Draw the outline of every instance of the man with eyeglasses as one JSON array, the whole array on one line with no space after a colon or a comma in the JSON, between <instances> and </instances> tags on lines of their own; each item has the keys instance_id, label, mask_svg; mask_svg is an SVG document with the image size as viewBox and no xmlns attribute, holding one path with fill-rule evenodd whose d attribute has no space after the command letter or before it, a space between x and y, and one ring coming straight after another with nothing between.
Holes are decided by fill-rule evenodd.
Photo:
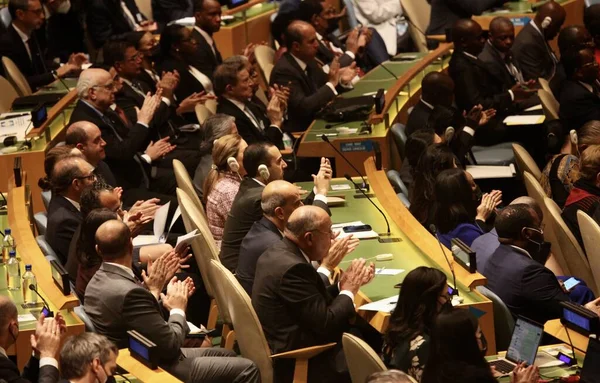
<instances>
[{"instance_id":1,"label":"man with eyeglasses","mask_svg":"<svg viewBox=\"0 0 600 383\"><path fill-rule=\"evenodd\" d=\"M52 197L48 207L48 223L46 235L46 239L63 265L67 262L69 247L72 237L82 221L80 210L80 199L83 192L92 186L96 178L93 167L80 156L71 155L61 159L55 165L51 177Z\"/></svg>"},{"instance_id":2,"label":"man with eyeglasses","mask_svg":"<svg viewBox=\"0 0 600 383\"><path fill-rule=\"evenodd\" d=\"M500 244L488 261L483 273L487 280L487 287L502 299L513 315L520 315L543 324L548 320L562 317L561 301L574 301L599 314L600 314L600 298L594 300L594 294L588 289L584 293L580 288L577 292L567 290L552 272L542 264L534 259L539 259L539 253L543 251L544 235L540 219L532 206L524 204L517 204L508 206L500 211L495 221L495 227Z\"/></svg>"},{"instance_id":3,"label":"man with eyeglasses","mask_svg":"<svg viewBox=\"0 0 600 383\"><path fill-rule=\"evenodd\" d=\"M62 78L81 69L81 65L87 61L86 55L79 53L74 53L69 56L68 62L64 65L58 66L52 61L54 57L46 57L46 37L43 30L39 30L44 24L45 18L43 9L39 0L10 0L8 4L9 13L12 19L12 24L0 39L0 56L6 56L12 60L27 79L29 85L33 91L52 82L58 78ZM6 72L1 75L7 76Z\"/></svg>"}]
</instances>

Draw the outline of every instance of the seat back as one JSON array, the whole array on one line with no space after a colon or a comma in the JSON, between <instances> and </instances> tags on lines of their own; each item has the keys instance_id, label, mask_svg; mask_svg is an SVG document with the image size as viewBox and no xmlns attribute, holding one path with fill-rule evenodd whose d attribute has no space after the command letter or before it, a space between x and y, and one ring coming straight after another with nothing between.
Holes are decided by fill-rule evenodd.
<instances>
[{"instance_id":1,"label":"seat back","mask_svg":"<svg viewBox=\"0 0 600 383\"><path fill-rule=\"evenodd\" d=\"M211 113L211 115L213 115L217 113L217 108L218 104L217 100L214 99L210 99L205 101L204 105Z\"/></svg>"},{"instance_id":2,"label":"seat back","mask_svg":"<svg viewBox=\"0 0 600 383\"><path fill-rule=\"evenodd\" d=\"M9 11L8 6L6 6L1 9L0 10L0 21L6 30L9 28L12 22L12 18Z\"/></svg>"},{"instance_id":3,"label":"seat back","mask_svg":"<svg viewBox=\"0 0 600 383\"><path fill-rule=\"evenodd\" d=\"M544 216L542 221L545 227L544 230L544 236L545 240L551 243L551 247L552 253L563 271L565 273L570 275L570 271L566 261L554 229L554 225L552 224L550 214L547 210L544 200L547 196L539 182L530 173L526 171L523 175L525 185L528 195L536 201L542 210Z\"/></svg>"},{"instance_id":4,"label":"seat back","mask_svg":"<svg viewBox=\"0 0 600 383\"><path fill-rule=\"evenodd\" d=\"M6 75L8 80L12 85L20 97L31 95L32 94L32 90L25 77L14 62L8 57L4 56L2 59L2 64Z\"/></svg>"},{"instance_id":5,"label":"seat back","mask_svg":"<svg viewBox=\"0 0 600 383\"><path fill-rule=\"evenodd\" d=\"M394 123L390 128L391 133L395 144L401 159L405 159L405 147L407 139L405 130L406 128L404 124L398 123Z\"/></svg>"},{"instance_id":6,"label":"seat back","mask_svg":"<svg viewBox=\"0 0 600 383\"><path fill-rule=\"evenodd\" d=\"M428 50L426 38L423 34L429 26L431 7L427 0L400 0L404 14L411 22L409 25L409 32L412 38L420 52L427 52Z\"/></svg>"},{"instance_id":7,"label":"seat back","mask_svg":"<svg viewBox=\"0 0 600 383\"><path fill-rule=\"evenodd\" d=\"M584 212L580 210L577 213L577 217L589 265L591 272L595 280L596 286L596 291L600 291L600 247L595 246L599 245L595 242L600 238L600 227L597 222ZM586 281L588 285L592 282Z\"/></svg>"},{"instance_id":8,"label":"seat back","mask_svg":"<svg viewBox=\"0 0 600 383\"><path fill-rule=\"evenodd\" d=\"M53 260L59 262L60 264L60 262L55 252L51 247L49 243L46 241L45 236L41 235L40 235L35 238L38 245L45 257L48 261L49 262Z\"/></svg>"},{"instance_id":9,"label":"seat back","mask_svg":"<svg viewBox=\"0 0 600 383\"><path fill-rule=\"evenodd\" d=\"M522 175L526 171L535 177L538 182L540 181L542 173L534 160L531 156L526 149L519 144L513 142L512 146L519 171Z\"/></svg>"},{"instance_id":10,"label":"seat back","mask_svg":"<svg viewBox=\"0 0 600 383\"><path fill-rule=\"evenodd\" d=\"M258 45L255 49L255 54L256 60L262 75L265 80L266 84L269 84L270 80L271 73L275 64L274 60L275 54L275 50L268 46L262 45Z\"/></svg>"},{"instance_id":11,"label":"seat back","mask_svg":"<svg viewBox=\"0 0 600 383\"><path fill-rule=\"evenodd\" d=\"M206 218L206 212L196 191L192 181L187 170L181 161L174 159L173 162L173 167L178 188L182 189L191 199L194 205L202 215Z\"/></svg>"},{"instance_id":12,"label":"seat back","mask_svg":"<svg viewBox=\"0 0 600 383\"><path fill-rule=\"evenodd\" d=\"M510 344L511 339L515 324L514 318L505 303L493 292L484 286L478 286L477 289L480 293L492 301L493 307L495 335L497 350L507 350Z\"/></svg>"},{"instance_id":13,"label":"seat back","mask_svg":"<svg viewBox=\"0 0 600 383\"><path fill-rule=\"evenodd\" d=\"M151 0L135 0L136 5L141 13L149 20L153 21L153 11L152 7Z\"/></svg>"},{"instance_id":14,"label":"seat back","mask_svg":"<svg viewBox=\"0 0 600 383\"><path fill-rule=\"evenodd\" d=\"M74 311L78 318L81 319L85 326L87 332L90 332L95 333L96 331L92 321L91 320L85 311L83 305L79 305L81 306L74 307Z\"/></svg>"},{"instance_id":15,"label":"seat back","mask_svg":"<svg viewBox=\"0 0 600 383\"><path fill-rule=\"evenodd\" d=\"M349 370L352 382L365 382L368 376L373 373L388 370L378 355L368 344L358 337L348 333L344 333L342 337L343 350Z\"/></svg>"},{"instance_id":16,"label":"seat back","mask_svg":"<svg viewBox=\"0 0 600 383\"><path fill-rule=\"evenodd\" d=\"M206 119L214 114L204 105L198 103L195 107L195 111L198 121L200 125L203 125Z\"/></svg>"},{"instance_id":17,"label":"seat back","mask_svg":"<svg viewBox=\"0 0 600 383\"><path fill-rule=\"evenodd\" d=\"M264 383L273 383L273 368L271 358L271 352L258 317L253 307L249 296L239 283L233 274L228 270L218 261L212 259L210 266L215 276L215 280L222 285L226 293L227 308L231 316L236 333L236 338L242 356L254 362L259 369L261 374L261 381Z\"/></svg>"},{"instance_id":18,"label":"seat back","mask_svg":"<svg viewBox=\"0 0 600 383\"><path fill-rule=\"evenodd\" d=\"M46 210L48 210L48 208L50 201L52 197L52 192L49 190L45 191L42 191L41 194L42 201Z\"/></svg>"},{"instance_id":19,"label":"seat back","mask_svg":"<svg viewBox=\"0 0 600 383\"><path fill-rule=\"evenodd\" d=\"M552 91L549 84L548 80L547 80L544 78L541 77L537 79L542 89L551 94L552 94Z\"/></svg>"},{"instance_id":20,"label":"seat back","mask_svg":"<svg viewBox=\"0 0 600 383\"><path fill-rule=\"evenodd\" d=\"M18 97L18 93L10 82L4 77L0 76L0 113L10 112L13 101Z\"/></svg>"},{"instance_id":21,"label":"seat back","mask_svg":"<svg viewBox=\"0 0 600 383\"><path fill-rule=\"evenodd\" d=\"M353 0L343 0L344 7L346 8L346 12L348 24L350 28L355 28L358 26L358 22L354 5Z\"/></svg>"},{"instance_id":22,"label":"seat back","mask_svg":"<svg viewBox=\"0 0 600 383\"><path fill-rule=\"evenodd\" d=\"M39 235L45 235L47 227L47 223L48 221L46 212L39 212L34 215L34 220L37 231Z\"/></svg>"},{"instance_id":23,"label":"seat back","mask_svg":"<svg viewBox=\"0 0 600 383\"><path fill-rule=\"evenodd\" d=\"M548 120L554 120L559 119L559 110L560 106L558 102L551 92L549 92L543 89L538 89L538 97L540 98L543 110L545 115Z\"/></svg>"},{"instance_id":24,"label":"seat back","mask_svg":"<svg viewBox=\"0 0 600 383\"><path fill-rule=\"evenodd\" d=\"M585 281L597 297L599 293L596 287L596 283L591 271L588 261L584 252L561 216L561 210L555 202L551 199L546 197L544 200L545 204L551 218L551 221L563 254L571 275Z\"/></svg>"}]
</instances>

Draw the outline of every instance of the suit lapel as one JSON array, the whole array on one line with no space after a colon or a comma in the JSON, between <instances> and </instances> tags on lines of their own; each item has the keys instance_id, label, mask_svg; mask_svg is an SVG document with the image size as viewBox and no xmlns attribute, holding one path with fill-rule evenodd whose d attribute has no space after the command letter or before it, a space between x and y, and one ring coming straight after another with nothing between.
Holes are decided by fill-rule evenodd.
<instances>
[{"instance_id":1,"label":"suit lapel","mask_svg":"<svg viewBox=\"0 0 600 383\"><path fill-rule=\"evenodd\" d=\"M283 56L288 60L288 62L301 76L307 88L313 91L313 92L316 91L313 84L311 78L310 80L307 74L299 65L291 54L287 53Z\"/></svg>"},{"instance_id":2,"label":"suit lapel","mask_svg":"<svg viewBox=\"0 0 600 383\"><path fill-rule=\"evenodd\" d=\"M208 51L211 60L215 66L219 64L218 60L220 56L219 52L217 50L214 54L211 46L201 33L199 33L194 27L193 32L194 36L199 43L199 44L203 46L203 49Z\"/></svg>"},{"instance_id":3,"label":"suit lapel","mask_svg":"<svg viewBox=\"0 0 600 383\"><path fill-rule=\"evenodd\" d=\"M8 33L12 34L12 40L19 43L14 45L17 47L18 45L18 52L15 52L17 57L21 57L21 62L28 62L30 68L29 70L32 74L35 70L32 59L33 59L33 51L31 59L27 53L27 49L20 36L12 24L9 29ZM25 73L26 68L19 68ZM20 63L15 63L18 65Z\"/></svg>"}]
</instances>

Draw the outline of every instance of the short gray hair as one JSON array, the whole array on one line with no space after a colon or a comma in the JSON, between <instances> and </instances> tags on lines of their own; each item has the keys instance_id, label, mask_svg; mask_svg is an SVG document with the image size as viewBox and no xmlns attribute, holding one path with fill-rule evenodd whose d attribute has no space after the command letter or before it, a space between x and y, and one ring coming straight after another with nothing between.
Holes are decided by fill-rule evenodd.
<instances>
[{"instance_id":1,"label":"short gray hair","mask_svg":"<svg viewBox=\"0 0 600 383\"><path fill-rule=\"evenodd\" d=\"M408 375L401 371L397 370L388 370L384 371L376 372L367 377L366 383L410 383L411 381Z\"/></svg>"},{"instance_id":2,"label":"short gray hair","mask_svg":"<svg viewBox=\"0 0 600 383\"><path fill-rule=\"evenodd\" d=\"M7 297L0 297L0 332L3 331L10 321L14 319L17 319L18 313L17 307L11 299Z\"/></svg>"},{"instance_id":3,"label":"short gray hair","mask_svg":"<svg viewBox=\"0 0 600 383\"><path fill-rule=\"evenodd\" d=\"M283 207L286 203L286 196L278 193L271 193L261 199L261 208L263 212L266 216L273 217L275 213L275 209L278 207Z\"/></svg>"},{"instance_id":4,"label":"short gray hair","mask_svg":"<svg viewBox=\"0 0 600 383\"><path fill-rule=\"evenodd\" d=\"M98 358L103 366L109 359L111 352L118 354L118 349L116 345L110 341L105 336L94 333L86 332L67 339L60 353L60 370L63 378L69 380L82 378L87 372L93 360Z\"/></svg>"},{"instance_id":5,"label":"short gray hair","mask_svg":"<svg viewBox=\"0 0 600 383\"><path fill-rule=\"evenodd\" d=\"M236 55L226 58L228 59L223 60L223 64L226 65L232 65L236 66L240 65L244 65L244 66L249 64L249 60L246 56L242 55Z\"/></svg>"},{"instance_id":6,"label":"short gray hair","mask_svg":"<svg viewBox=\"0 0 600 383\"><path fill-rule=\"evenodd\" d=\"M204 137L200 147L201 153L212 153L213 144L215 140L231 133L232 124L236 121L234 117L221 113L217 113L207 118L203 125L203 129Z\"/></svg>"},{"instance_id":7,"label":"short gray hair","mask_svg":"<svg viewBox=\"0 0 600 383\"><path fill-rule=\"evenodd\" d=\"M93 70L85 70L81 72L81 73L77 83L76 87L78 98L83 99L87 99L88 97L89 89L97 85Z\"/></svg>"}]
</instances>

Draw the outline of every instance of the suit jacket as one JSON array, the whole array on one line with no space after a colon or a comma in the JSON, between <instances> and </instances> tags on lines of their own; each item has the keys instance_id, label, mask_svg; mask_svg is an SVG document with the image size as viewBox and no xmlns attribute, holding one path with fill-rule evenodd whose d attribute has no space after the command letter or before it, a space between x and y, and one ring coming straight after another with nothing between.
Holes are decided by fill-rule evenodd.
<instances>
[{"instance_id":1,"label":"suit jacket","mask_svg":"<svg viewBox=\"0 0 600 383\"><path fill-rule=\"evenodd\" d=\"M27 50L23 41L13 25L11 25L6 32L0 38L0 56L6 56L12 60L27 79L28 82L33 91L40 87L48 84L54 81L54 77L50 71L55 67L45 61L45 57L46 51L44 42L38 33L33 32L29 40L31 41L30 48L32 56L28 55ZM2 75L6 75L2 69Z\"/></svg>"},{"instance_id":2,"label":"suit jacket","mask_svg":"<svg viewBox=\"0 0 600 383\"><path fill-rule=\"evenodd\" d=\"M152 3L153 16L154 20L162 26L172 21L187 17L193 17L193 5L191 0L152 0L151 5Z\"/></svg>"},{"instance_id":3,"label":"suit jacket","mask_svg":"<svg viewBox=\"0 0 600 383\"><path fill-rule=\"evenodd\" d=\"M488 281L487 287L500 297L514 315L521 315L543 324L550 319L560 318L562 314L561 301L569 300L568 295L563 292L555 275L547 268L511 246L501 244L492 255L483 271Z\"/></svg>"},{"instance_id":4,"label":"suit jacket","mask_svg":"<svg viewBox=\"0 0 600 383\"><path fill-rule=\"evenodd\" d=\"M192 65L213 81L214 72L218 65L220 65L223 61L222 57L215 44L215 52L214 54L212 48L202 35L194 28L192 31L192 35L198 42L196 54L193 58Z\"/></svg>"},{"instance_id":5,"label":"suit jacket","mask_svg":"<svg viewBox=\"0 0 600 383\"><path fill-rule=\"evenodd\" d=\"M476 253L476 257L477 271L484 275L489 260L493 254L500 245L497 233L495 228L491 230L491 231L480 236L474 240L470 247Z\"/></svg>"},{"instance_id":6,"label":"suit jacket","mask_svg":"<svg viewBox=\"0 0 600 383\"><path fill-rule=\"evenodd\" d=\"M97 333L104 335L120 348L128 348L128 338L127 331L135 330L153 342L159 347L160 362L168 364L178 359L181 354L181 348L186 336L190 331L184 316L171 314L166 322L163 316L163 310L156 298L137 281L135 277L122 268L111 264L103 263L87 286L85 294L85 310L93 324Z\"/></svg>"},{"instance_id":7,"label":"suit jacket","mask_svg":"<svg viewBox=\"0 0 600 383\"><path fill-rule=\"evenodd\" d=\"M324 64L330 64L337 55L326 45L324 41L318 39L318 44L317 59L321 61ZM345 49L344 44L337 44L331 41L332 44L341 49L344 50L344 52L339 58L340 67L345 67L351 65L354 60L352 57L345 53ZM339 39L337 42L339 43Z\"/></svg>"},{"instance_id":8,"label":"suit jacket","mask_svg":"<svg viewBox=\"0 0 600 383\"><path fill-rule=\"evenodd\" d=\"M175 95L178 100L183 100L195 92L201 92L205 90L203 86L189 71L188 65L180 61L170 57L167 57L158 64L159 72L166 71L164 72L177 70L180 76L180 80L179 84L175 90ZM204 74L208 76L206 72L200 71Z\"/></svg>"},{"instance_id":9,"label":"suit jacket","mask_svg":"<svg viewBox=\"0 0 600 383\"><path fill-rule=\"evenodd\" d=\"M9 383L54 383L59 381L59 372L57 368L50 365L46 365L40 368L39 363L39 359L32 356L24 369L22 375L19 371L17 366L9 359L3 355L0 355L0 379L3 379Z\"/></svg>"},{"instance_id":10,"label":"suit jacket","mask_svg":"<svg viewBox=\"0 0 600 383\"><path fill-rule=\"evenodd\" d=\"M101 48L109 38L118 38L133 30L120 5L120 0L90 0L88 5L87 14L87 26L92 42L96 48ZM134 0L123 0L126 6L135 19L138 24L148 19L140 12Z\"/></svg>"},{"instance_id":11,"label":"suit jacket","mask_svg":"<svg viewBox=\"0 0 600 383\"><path fill-rule=\"evenodd\" d=\"M267 340L273 353L284 352L300 348L314 346L330 342L339 342L342 334L349 327L349 321L356 315L352 300L347 295L340 295L337 284L326 287L318 273L310 263L306 261L299 248L290 239L284 238L266 251L258 260L252 295L252 303L263 328ZM280 375L279 366L275 363L275 376Z\"/></svg>"},{"instance_id":12,"label":"suit jacket","mask_svg":"<svg viewBox=\"0 0 600 383\"><path fill-rule=\"evenodd\" d=\"M509 89L516 84L516 80L507 69L504 59L500 56L500 52L493 47L489 41L484 46L484 48L478 57L487 69L489 73L497 79L501 83L502 83L505 89ZM512 59L512 63L520 70L518 64Z\"/></svg>"},{"instance_id":13,"label":"suit jacket","mask_svg":"<svg viewBox=\"0 0 600 383\"><path fill-rule=\"evenodd\" d=\"M281 59L277 61L271 75L270 85L278 84L285 85L290 84L290 94L288 102L288 119L284 125L286 131L297 132L306 130L315 118L318 111L335 98L336 95L330 87L326 85L328 78L326 74L320 69L315 61L308 63L307 69L311 75L307 75L300 67L293 56L287 51Z\"/></svg>"},{"instance_id":14,"label":"suit jacket","mask_svg":"<svg viewBox=\"0 0 600 383\"><path fill-rule=\"evenodd\" d=\"M225 98L221 98L218 103L217 112L229 115L235 117L235 121L239 134L249 145L257 142L268 141L274 144L280 149L284 148L282 137L283 137L282 131L275 126L271 126L269 120L260 107L250 101L246 105L257 119L262 122L265 129L261 131L241 109L229 100Z\"/></svg>"},{"instance_id":15,"label":"suit jacket","mask_svg":"<svg viewBox=\"0 0 600 383\"><path fill-rule=\"evenodd\" d=\"M69 12L65 14L54 13L46 22L46 30L48 42L48 57L51 58L59 57L61 62L68 62L69 57L72 53L87 52L85 41L82 37L84 34L84 30L80 20L80 15L75 9L71 8Z\"/></svg>"},{"instance_id":16,"label":"suit jacket","mask_svg":"<svg viewBox=\"0 0 600 383\"><path fill-rule=\"evenodd\" d=\"M144 183L144 176L139 164L133 157L144 151L148 142L149 129L140 124L135 124L130 128L126 127L117 115L111 111L105 114L111 121L110 125L99 115L97 111L81 100L79 100L76 105L70 118L69 124L82 120L89 121L97 125L101 131L102 137L106 143L105 151L107 156L104 161L111 169L117 181L118 185L123 187L125 190L138 187ZM140 159L143 168L148 172L148 166L144 161Z\"/></svg>"},{"instance_id":17,"label":"suit jacket","mask_svg":"<svg viewBox=\"0 0 600 383\"><path fill-rule=\"evenodd\" d=\"M233 272L236 270L242 241L251 228L254 223L262 218L263 214L261 206L261 197L264 187L249 177L245 177L234 200L224 227L223 236L221 244L220 259L223 265ZM305 199L304 204L313 204L322 208L331 214L327 205L319 201L314 201L314 193L312 193Z\"/></svg>"},{"instance_id":18,"label":"suit jacket","mask_svg":"<svg viewBox=\"0 0 600 383\"><path fill-rule=\"evenodd\" d=\"M59 258L62 264L66 265L68 257L70 243L77 229L83 221L80 211L68 200L63 196L53 193L48 208L48 223L46 235L46 239Z\"/></svg>"},{"instance_id":19,"label":"suit jacket","mask_svg":"<svg viewBox=\"0 0 600 383\"><path fill-rule=\"evenodd\" d=\"M515 59L522 71L525 80L536 80L541 77L550 80L554 75L556 71L556 63L554 59L552 51L545 39L530 22L519 33L516 37L512 49Z\"/></svg>"},{"instance_id":20,"label":"suit jacket","mask_svg":"<svg viewBox=\"0 0 600 383\"><path fill-rule=\"evenodd\" d=\"M593 120L600 120L600 97L595 93L591 92L583 86L580 82L573 80L566 80L563 84L560 94L560 102L559 117L566 131L573 129L577 130L583 126L586 122Z\"/></svg>"},{"instance_id":21,"label":"suit jacket","mask_svg":"<svg viewBox=\"0 0 600 383\"><path fill-rule=\"evenodd\" d=\"M490 8L502 6L504 2L503 0L431 0L430 3L431 7L430 22L426 32L427 35L444 35L447 28L451 28L458 19L469 18L474 15L479 15Z\"/></svg>"}]
</instances>

